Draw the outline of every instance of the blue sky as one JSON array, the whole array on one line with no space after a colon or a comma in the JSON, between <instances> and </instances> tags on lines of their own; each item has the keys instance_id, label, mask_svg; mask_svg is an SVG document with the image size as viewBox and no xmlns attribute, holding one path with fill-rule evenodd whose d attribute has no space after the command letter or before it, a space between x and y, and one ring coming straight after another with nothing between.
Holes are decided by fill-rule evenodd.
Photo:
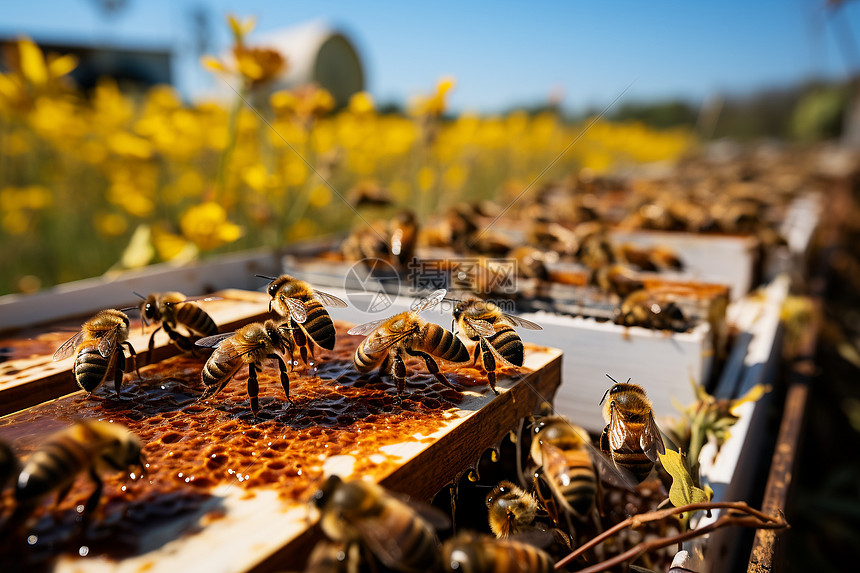
<instances>
[{"instance_id":1,"label":"blue sky","mask_svg":"<svg viewBox=\"0 0 860 573\"><path fill-rule=\"evenodd\" d=\"M223 49L230 40L223 19L228 12L257 16L260 33L322 18L345 29L352 36L367 66L369 90L378 101L404 101L412 94L429 91L439 78L450 74L458 81L450 100L453 109L492 112L516 106L543 103L552 89L564 92L564 107L573 110L608 104L631 82L635 82L623 101L683 97L695 103L716 93L747 93L756 89L786 85L812 77L841 78L860 70L860 1L848 1L835 19L825 11L825 0L724 0L717 2L616 1L520 3L504 1L467 3L444 0L423 3L303 1L275 2L224 0L201 1L133 0L113 18L103 17L95 8L96 0L34 1L6 3L0 23L0 35L27 34L39 39L169 46L178 56L179 85L186 93L202 91L209 79L191 55L190 12L201 6L210 14L216 49ZM839 29L850 31L856 53L847 58L839 46Z\"/></svg>"}]
</instances>

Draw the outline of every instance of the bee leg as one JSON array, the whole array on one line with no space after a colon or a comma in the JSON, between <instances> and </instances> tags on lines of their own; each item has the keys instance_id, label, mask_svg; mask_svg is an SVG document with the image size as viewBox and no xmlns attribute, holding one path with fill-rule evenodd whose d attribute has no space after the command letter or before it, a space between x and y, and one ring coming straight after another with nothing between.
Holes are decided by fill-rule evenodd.
<instances>
[{"instance_id":1,"label":"bee leg","mask_svg":"<svg viewBox=\"0 0 860 573\"><path fill-rule=\"evenodd\" d=\"M257 415L259 409L259 402L258 398L259 388L257 377L258 366L254 364L249 364L249 373L247 385L247 389L250 400L250 406L256 423Z\"/></svg>"},{"instance_id":2,"label":"bee leg","mask_svg":"<svg viewBox=\"0 0 860 573\"><path fill-rule=\"evenodd\" d=\"M162 327L160 326L154 330L151 335L148 344L148 349L146 357L146 363L151 365L152 361L152 356L154 349L155 343L154 339L155 335Z\"/></svg>"},{"instance_id":3,"label":"bee leg","mask_svg":"<svg viewBox=\"0 0 860 573\"><path fill-rule=\"evenodd\" d=\"M274 359L277 361L280 373L280 380L283 388L285 392L286 398L289 405L294 404L290 397L289 386L289 379L285 364L281 357L276 354L270 354L266 357Z\"/></svg>"},{"instance_id":4,"label":"bee leg","mask_svg":"<svg viewBox=\"0 0 860 573\"><path fill-rule=\"evenodd\" d=\"M424 352L416 350L406 349L406 352L412 356L416 356L422 358L424 361L428 371L440 382L444 385L457 391L457 388L450 383L445 376L441 374L438 365L432 356Z\"/></svg>"},{"instance_id":5,"label":"bee leg","mask_svg":"<svg viewBox=\"0 0 860 573\"><path fill-rule=\"evenodd\" d=\"M95 484L96 488L87 501L84 508L84 514L86 515L92 512L97 506L102 493L103 483L95 469L91 469L89 473L91 478Z\"/></svg>"},{"instance_id":6,"label":"bee leg","mask_svg":"<svg viewBox=\"0 0 860 573\"><path fill-rule=\"evenodd\" d=\"M481 352L483 366L487 374L488 383L494 394L499 395L499 392L496 388L496 362L488 343L485 339L481 338L479 345Z\"/></svg>"},{"instance_id":7,"label":"bee leg","mask_svg":"<svg viewBox=\"0 0 860 573\"><path fill-rule=\"evenodd\" d=\"M117 353L117 358L114 377L114 382L117 399L122 399L121 392L121 388L123 380L123 376L126 366L126 357L120 348Z\"/></svg>"},{"instance_id":8,"label":"bee leg","mask_svg":"<svg viewBox=\"0 0 860 573\"><path fill-rule=\"evenodd\" d=\"M174 329L167 323L161 323L164 330L168 335L172 342L183 352L191 352L194 350L194 346L190 338L180 333Z\"/></svg>"},{"instance_id":9,"label":"bee leg","mask_svg":"<svg viewBox=\"0 0 860 573\"><path fill-rule=\"evenodd\" d=\"M472 366L477 368L480 362L479 361L481 351L481 347L480 343L476 344L473 355L473 359Z\"/></svg>"},{"instance_id":10,"label":"bee leg","mask_svg":"<svg viewBox=\"0 0 860 573\"><path fill-rule=\"evenodd\" d=\"M126 346L129 350L130 356L133 360L134 364L134 369L138 377L138 380L142 380L142 377L140 373L137 361L137 354L134 348L130 342L126 341L121 344Z\"/></svg>"},{"instance_id":11,"label":"bee leg","mask_svg":"<svg viewBox=\"0 0 860 573\"><path fill-rule=\"evenodd\" d=\"M297 323L291 317L290 321L296 343L299 348L301 357L306 366L308 363L308 347L310 343L309 339L306 334L303 327Z\"/></svg>"},{"instance_id":12,"label":"bee leg","mask_svg":"<svg viewBox=\"0 0 860 573\"><path fill-rule=\"evenodd\" d=\"M391 367L391 372L396 382L398 401L405 387L406 373L406 366L399 351L394 355Z\"/></svg>"}]
</instances>

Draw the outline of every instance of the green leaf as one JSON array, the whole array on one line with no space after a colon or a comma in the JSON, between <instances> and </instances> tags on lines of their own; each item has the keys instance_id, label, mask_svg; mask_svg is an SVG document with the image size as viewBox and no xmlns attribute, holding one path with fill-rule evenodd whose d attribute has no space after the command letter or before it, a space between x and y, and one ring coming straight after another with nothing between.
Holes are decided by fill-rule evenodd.
<instances>
[{"instance_id":1,"label":"green leaf","mask_svg":"<svg viewBox=\"0 0 860 573\"><path fill-rule=\"evenodd\" d=\"M676 508L693 503L708 502L713 495L713 491L708 487L704 490L696 486L690 473L685 455L673 450L666 450L666 454L658 454L664 468L672 478L672 483L669 493L669 499Z\"/></svg>"}]
</instances>

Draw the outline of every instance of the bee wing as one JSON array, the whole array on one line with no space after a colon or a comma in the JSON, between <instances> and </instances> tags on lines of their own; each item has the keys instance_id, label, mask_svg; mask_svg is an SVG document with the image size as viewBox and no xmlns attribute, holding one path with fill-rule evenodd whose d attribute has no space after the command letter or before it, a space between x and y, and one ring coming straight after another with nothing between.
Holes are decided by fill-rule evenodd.
<instances>
[{"instance_id":1,"label":"bee wing","mask_svg":"<svg viewBox=\"0 0 860 573\"><path fill-rule=\"evenodd\" d=\"M492 336L495 334L495 330L492 324L485 320L476 320L466 317L464 317L465 322L475 330L480 336L485 337Z\"/></svg>"},{"instance_id":2,"label":"bee wing","mask_svg":"<svg viewBox=\"0 0 860 573\"><path fill-rule=\"evenodd\" d=\"M630 471L616 464L614 459L611 458L611 452L609 458L589 443L589 452L590 456L600 480L617 487L631 491L635 491L638 485L638 481Z\"/></svg>"},{"instance_id":3,"label":"bee wing","mask_svg":"<svg viewBox=\"0 0 860 573\"><path fill-rule=\"evenodd\" d=\"M435 291L429 296L418 301L410 311L418 313L431 308L435 306L444 299L447 292L447 289L440 289Z\"/></svg>"},{"instance_id":4,"label":"bee wing","mask_svg":"<svg viewBox=\"0 0 860 573\"><path fill-rule=\"evenodd\" d=\"M116 349L119 330L119 324L109 330L99 341L98 348L99 352L103 357L108 358L113 354Z\"/></svg>"},{"instance_id":5,"label":"bee wing","mask_svg":"<svg viewBox=\"0 0 860 573\"><path fill-rule=\"evenodd\" d=\"M393 534L391 524L388 520L370 519L361 519L358 527L362 539L386 567L402 570L404 555L398 536ZM402 510L414 515L414 519L424 527L430 527L429 523L419 514L411 509L411 502ZM395 500L389 503L405 503L395 496ZM449 520L445 527L451 526Z\"/></svg>"},{"instance_id":6,"label":"bee wing","mask_svg":"<svg viewBox=\"0 0 860 573\"><path fill-rule=\"evenodd\" d=\"M348 304L337 296L318 290L314 290L314 296L321 302L325 305L333 307L343 308L348 306Z\"/></svg>"},{"instance_id":7,"label":"bee wing","mask_svg":"<svg viewBox=\"0 0 860 573\"><path fill-rule=\"evenodd\" d=\"M307 319L307 313L304 302L294 298L281 296L281 301L285 303L289 310L291 317L298 323L304 323Z\"/></svg>"},{"instance_id":8,"label":"bee wing","mask_svg":"<svg viewBox=\"0 0 860 573\"><path fill-rule=\"evenodd\" d=\"M644 425L644 430L640 438L640 446L650 460L656 462L658 458L657 453L665 454L665 448L660 431L656 423L652 411L649 415L647 420Z\"/></svg>"},{"instance_id":9,"label":"bee wing","mask_svg":"<svg viewBox=\"0 0 860 573\"><path fill-rule=\"evenodd\" d=\"M577 513L568 504L558 484L564 482L569 482L569 478L568 465L563 451L559 448L542 440L540 445L542 460L541 466L546 477L545 481L549 486L555 500L563 506L565 510L571 513Z\"/></svg>"},{"instance_id":10,"label":"bee wing","mask_svg":"<svg viewBox=\"0 0 860 573\"><path fill-rule=\"evenodd\" d=\"M542 326L521 317L504 313L505 319L515 326L518 326L530 330L543 330Z\"/></svg>"},{"instance_id":11,"label":"bee wing","mask_svg":"<svg viewBox=\"0 0 860 573\"><path fill-rule=\"evenodd\" d=\"M233 336L236 332L227 332L201 338L195 341L195 345L203 347L211 348L215 348L219 346L223 341Z\"/></svg>"},{"instance_id":12,"label":"bee wing","mask_svg":"<svg viewBox=\"0 0 860 573\"><path fill-rule=\"evenodd\" d=\"M370 353L377 353L387 349L393 346L407 336L407 334L391 334L389 335L376 337L365 342L365 352Z\"/></svg>"},{"instance_id":13,"label":"bee wing","mask_svg":"<svg viewBox=\"0 0 860 573\"><path fill-rule=\"evenodd\" d=\"M388 320L387 318L377 320L361 324L353 327L348 330L346 334L353 335L366 335L371 333Z\"/></svg>"},{"instance_id":14,"label":"bee wing","mask_svg":"<svg viewBox=\"0 0 860 573\"><path fill-rule=\"evenodd\" d=\"M611 451L619 450L625 443L627 436L627 428L617 411L617 406L616 408L613 403L610 414L610 421L608 425L608 438Z\"/></svg>"},{"instance_id":15,"label":"bee wing","mask_svg":"<svg viewBox=\"0 0 860 573\"><path fill-rule=\"evenodd\" d=\"M85 332L81 330L64 342L56 351L52 356L53 361L59 361L71 356L77 347L84 338Z\"/></svg>"}]
</instances>

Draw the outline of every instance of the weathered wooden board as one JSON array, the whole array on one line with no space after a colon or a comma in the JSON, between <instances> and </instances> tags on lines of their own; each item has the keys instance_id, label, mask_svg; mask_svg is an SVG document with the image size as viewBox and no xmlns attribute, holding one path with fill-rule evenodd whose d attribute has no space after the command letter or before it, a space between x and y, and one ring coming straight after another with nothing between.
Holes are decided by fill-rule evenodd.
<instances>
[{"instance_id":1,"label":"weathered wooden board","mask_svg":"<svg viewBox=\"0 0 860 573\"><path fill-rule=\"evenodd\" d=\"M483 451L494 446L524 417L532 414L540 403L551 399L560 382L561 354L556 350L527 345L526 364L522 369L499 376L500 395L495 396L483 385L464 389L462 400L454 407L434 411L439 423L427 435L389 426L383 411L366 420L333 421L322 433L344 427L361 442L350 443L339 437L321 446L313 461L302 468L317 484L330 474L374 480L392 489L425 500L475 464ZM232 481L212 489L211 497L193 512L147 530L139 540L140 551L118 561L93 551L86 556L61 556L53 567L56 572L167 572L203 569L216 572L282 570L300 568L302 556L308 552L313 520L305 497L285 497L277 486L248 487L258 469L249 463ZM297 404L283 413L277 407L278 399L263 404L264 411L272 414L258 424L249 420L247 406L233 400L225 413L232 434L265 434L252 439L255 459L265 463L267 449L275 440L272 434L283 434L279 439L306 439L313 427L299 432L291 430L293 418L316 408L306 391L329 390L347 386L357 393L372 386L375 398L393 393L393 388L375 380L375 374L360 385L363 376L313 380L314 387L295 379L292 395ZM156 467L154 479L166 479L158 464L167 462L184 437L202 439L198 436L172 436L159 441L160 447L147 450L148 461ZM168 418L205 434L213 412L196 406L194 410L182 409L182 416ZM261 372L261 395L270 395L277 383L270 371ZM89 405L85 396L62 398L68 402L65 416L77 405ZM375 434L397 435L397 440L373 448ZM408 388L413 395L410 408L426 399L420 386ZM462 371L443 367L455 383L466 380ZM0 424L0 437L15 435L15 426ZM26 423L33 423L29 412L37 413L38 406L17 415ZM348 352L357 344L356 337L346 337L342 344ZM205 460L208 451L201 447L198 454ZM327 364L324 358L319 367L324 372ZM107 400L107 408L119 407ZM289 444L283 455L291 456ZM412 418L421 419L420 409Z\"/></svg>"}]
</instances>

